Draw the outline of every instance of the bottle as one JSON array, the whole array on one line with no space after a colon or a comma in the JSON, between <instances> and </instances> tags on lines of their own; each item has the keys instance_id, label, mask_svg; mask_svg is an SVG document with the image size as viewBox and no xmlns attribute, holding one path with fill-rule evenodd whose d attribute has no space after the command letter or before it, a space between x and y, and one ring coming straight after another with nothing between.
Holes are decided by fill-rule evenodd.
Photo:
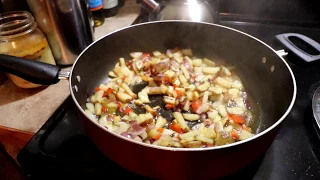
<instances>
[{"instance_id":1,"label":"bottle","mask_svg":"<svg viewBox=\"0 0 320 180\"><path fill-rule=\"evenodd\" d=\"M123 7L125 3L125 0L118 0L118 7L119 9Z\"/></svg>"},{"instance_id":2,"label":"bottle","mask_svg":"<svg viewBox=\"0 0 320 180\"><path fill-rule=\"evenodd\" d=\"M105 18L115 16L118 12L118 0L103 0L103 14Z\"/></svg>"},{"instance_id":3,"label":"bottle","mask_svg":"<svg viewBox=\"0 0 320 180\"><path fill-rule=\"evenodd\" d=\"M104 23L105 19L103 15L103 4L102 0L89 0L89 7L92 14L92 17L94 21L94 27L96 27L100 26Z\"/></svg>"},{"instance_id":4,"label":"bottle","mask_svg":"<svg viewBox=\"0 0 320 180\"><path fill-rule=\"evenodd\" d=\"M37 24L34 19L34 18L29 12L25 11L13 11L11 12L3 13L0 17L0 54L4 54L12 56L20 57L28 59L42 62L50 64L56 65L56 63L50 47L46 38L42 32L37 28ZM43 85L32 83L14 75L7 73L7 76L11 79L14 84L21 88L35 88Z\"/></svg>"}]
</instances>

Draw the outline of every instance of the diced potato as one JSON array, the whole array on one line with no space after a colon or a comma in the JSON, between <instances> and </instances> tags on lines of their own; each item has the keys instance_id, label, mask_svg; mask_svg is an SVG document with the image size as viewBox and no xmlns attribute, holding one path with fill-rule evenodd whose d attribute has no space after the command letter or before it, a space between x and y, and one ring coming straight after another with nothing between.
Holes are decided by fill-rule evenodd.
<instances>
[{"instance_id":1,"label":"diced potato","mask_svg":"<svg viewBox=\"0 0 320 180\"><path fill-rule=\"evenodd\" d=\"M216 86L212 86L209 88L209 92L210 91L216 94L222 94L223 93L223 89L220 87Z\"/></svg>"},{"instance_id":2,"label":"diced potato","mask_svg":"<svg viewBox=\"0 0 320 180\"><path fill-rule=\"evenodd\" d=\"M149 95L157 95L162 94L162 88L160 87L147 87L147 89L146 90Z\"/></svg>"},{"instance_id":3,"label":"diced potato","mask_svg":"<svg viewBox=\"0 0 320 180\"><path fill-rule=\"evenodd\" d=\"M242 130L239 135L239 140L244 140L252 137L253 136L255 135L245 130Z\"/></svg>"},{"instance_id":4,"label":"diced potato","mask_svg":"<svg viewBox=\"0 0 320 180\"><path fill-rule=\"evenodd\" d=\"M240 115L244 114L244 113L246 110L242 107L234 107L230 108L227 108L227 112L231 114L235 114Z\"/></svg>"},{"instance_id":5,"label":"diced potato","mask_svg":"<svg viewBox=\"0 0 320 180\"><path fill-rule=\"evenodd\" d=\"M135 65L139 71L143 66L143 62L142 61L139 61L135 62Z\"/></svg>"},{"instance_id":6,"label":"diced potato","mask_svg":"<svg viewBox=\"0 0 320 180\"><path fill-rule=\"evenodd\" d=\"M174 143L173 138L168 135L162 135L160 139L158 141L158 145L169 147L171 147Z\"/></svg>"},{"instance_id":7,"label":"diced potato","mask_svg":"<svg viewBox=\"0 0 320 180\"><path fill-rule=\"evenodd\" d=\"M212 67L216 66L216 63L206 58L203 59L203 64L207 64L205 65Z\"/></svg>"},{"instance_id":8,"label":"diced potato","mask_svg":"<svg viewBox=\"0 0 320 180\"><path fill-rule=\"evenodd\" d=\"M214 129L214 126L209 126L206 131L205 134L206 137L211 139L215 139L216 137L216 133Z\"/></svg>"},{"instance_id":9,"label":"diced potato","mask_svg":"<svg viewBox=\"0 0 320 180\"><path fill-rule=\"evenodd\" d=\"M164 75L165 75L171 78L175 75L175 72L171 70L166 70L168 71L165 71Z\"/></svg>"},{"instance_id":10,"label":"diced potato","mask_svg":"<svg viewBox=\"0 0 320 180\"><path fill-rule=\"evenodd\" d=\"M146 131L145 131L140 135L139 135L142 139L143 140L144 140L148 138L148 135Z\"/></svg>"},{"instance_id":11,"label":"diced potato","mask_svg":"<svg viewBox=\"0 0 320 180\"><path fill-rule=\"evenodd\" d=\"M212 144L214 143L214 140L206 137L204 136L196 136L195 139L202 142Z\"/></svg>"},{"instance_id":12,"label":"diced potato","mask_svg":"<svg viewBox=\"0 0 320 180\"><path fill-rule=\"evenodd\" d=\"M115 123L113 124L120 127L118 128L117 133L120 134L127 131L130 127L130 125L125 122L120 122L122 121Z\"/></svg>"},{"instance_id":13,"label":"diced potato","mask_svg":"<svg viewBox=\"0 0 320 180\"><path fill-rule=\"evenodd\" d=\"M199 135L199 131L191 131L180 135L180 138L183 140L191 139L192 138L198 135Z\"/></svg>"},{"instance_id":14,"label":"diced potato","mask_svg":"<svg viewBox=\"0 0 320 180\"><path fill-rule=\"evenodd\" d=\"M125 76L129 76L130 72L130 71L127 66L120 66L120 70L123 75Z\"/></svg>"},{"instance_id":15,"label":"diced potato","mask_svg":"<svg viewBox=\"0 0 320 180\"><path fill-rule=\"evenodd\" d=\"M140 142L143 142L141 138L138 136L136 136L133 140Z\"/></svg>"},{"instance_id":16,"label":"diced potato","mask_svg":"<svg viewBox=\"0 0 320 180\"><path fill-rule=\"evenodd\" d=\"M156 129L164 127L166 125L167 121L166 119L161 116L159 116L156 121L155 128L158 128Z\"/></svg>"},{"instance_id":17,"label":"diced potato","mask_svg":"<svg viewBox=\"0 0 320 180\"><path fill-rule=\"evenodd\" d=\"M113 120L114 123L120 122L121 121L121 117L119 116L115 116Z\"/></svg>"},{"instance_id":18,"label":"diced potato","mask_svg":"<svg viewBox=\"0 0 320 180\"><path fill-rule=\"evenodd\" d=\"M124 115L121 119L125 121L127 121L131 120L130 116L126 115Z\"/></svg>"},{"instance_id":19,"label":"diced potato","mask_svg":"<svg viewBox=\"0 0 320 180\"><path fill-rule=\"evenodd\" d=\"M198 75L195 79L195 81L200 82L202 82L205 76L203 75Z\"/></svg>"},{"instance_id":20,"label":"diced potato","mask_svg":"<svg viewBox=\"0 0 320 180\"><path fill-rule=\"evenodd\" d=\"M183 61L183 59L179 53L174 53L173 55L173 59L177 61L178 63L182 63Z\"/></svg>"},{"instance_id":21,"label":"diced potato","mask_svg":"<svg viewBox=\"0 0 320 180\"><path fill-rule=\"evenodd\" d=\"M123 92L121 92L119 91L116 95L117 99L124 103L126 103L132 100L133 98L129 95Z\"/></svg>"},{"instance_id":22,"label":"diced potato","mask_svg":"<svg viewBox=\"0 0 320 180\"><path fill-rule=\"evenodd\" d=\"M194 91L192 95L193 100L195 100L199 98L199 93L196 91Z\"/></svg>"},{"instance_id":23,"label":"diced potato","mask_svg":"<svg viewBox=\"0 0 320 180\"><path fill-rule=\"evenodd\" d=\"M202 67L202 72L205 74L209 74L213 75L220 71L220 67Z\"/></svg>"},{"instance_id":24,"label":"diced potato","mask_svg":"<svg viewBox=\"0 0 320 180\"><path fill-rule=\"evenodd\" d=\"M222 117L218 114L219 115L216 115L213 121L215 122L219 122L222 121Z\"/></svg>"},{"instance_id":25,"label":"diced potato","mask_svg":"<svg viewBox=\"0 0 320 180\"><path fill-rule=\"evenodd\" d=\"M102 105L100 103L96 103L95 106L95 114L97 115L101 115L101 114L102 110L101 112L102 108Z\"/></svg>"},{"instance_id":26,"label":"diced potato","mask_svg":"<svg viewBox=\"0 0 320 180\"><path fill-rule=\"evenodd\" d=\"M186 84L187 82L187 80L184 75L180 74L182 75L179 75L179 79L182 84Z\"/></svg>"},{"instance_id":27,"label":"diced potato","mask_svg":"<svg viewBox=\"0 0 320 180\"><path fill-rule=\"evenodd\" d=\"M238 98L240 95L240 91L238 89L232 88L233 89L229 89L228 92L231 96L232 95L233 98Z\"/></svg>"},{"instance_id":28,"label":"diced potato","mask_svg":"<svg viewBox=\"0 0 320 180\"><path fill-rule=\"evenodd\" d=\"M162 95L163 94L167 94L168 89L167 86L166 86L163 84L160 85Z\"/></svg>"},{"instance_id":29,"label":"diced potato","mask_svg":"<svg viewBox=\"0 0 320 180\"><path fill-rule=\"evenodd\" d=\"M205 91L202 97L203 97L202 100L202 105L209 103L208 102L209 92L207 91Z\"/></svg>"},{"instance_id":30,"label":"diced potato","mask_svg":"<svg viewBox=\"0 0 320 180\"><path fill-rule=\"evenodd\" d=\"M207 81L205 81L205 82L197 87L197 90L202 91L202 92L208 90L209 86L210 88L210 83Z\"/></svg>"},{"instance_id":31,"label":"diced potato","mask_svg":"<svg viewBox=\"0 0 320 180\"><path fill-rule=\"evenodd\" d=\"M150 138L156 135L157 134L158 134L157 130L155 129L150 129L152 130L148 131L147 135L148 133L148 137L150 137Z\"/></svg>"},{"instance_id":32,"label":"diced potato","mask_svg":"<svg viewBox=\"0 0 320 180\"><path fill-rule=\"evenodd\" d=\"M130 118L135 119L135 117L139 116L135 113L133 112L132 111L129 115Z\"/></svg>"},{"instance_id":33,"label":"diced potato","mask_svg":"<svg viewBox=\"0 0 320 180\"><path fill-rule=\"evenodd\" d=\"M95 113L95 107L93 103L86 103L86 107L89 112L94 113Z\"/></svg>"},{"instance_id":34,"label":"diced potato","mask_svg":"<svg viewBox=\"0 0 320 180\"><path fill-rule=\"evenodd\" d=\"M182 114L184 118L185 119L191 121L199 120L200 119L200 115L196 114L192 114L184 113Z\"/></svg>"},{"instance_id":35,"label":"diced potato","mask_svg":"<svg viewBox=\"0 0 320 180\"><path fill-rule=\"evenodd\" d=\"M164 102L168 104L175 104L175 100L177 100L173 97L168 96L164 96Z\"/></svg>"},{"instance_id":36,"label":"diced potato","mask_svg":"<svg viewBox=\"0 0 320 180\"><path fill-rule=\"evenodd\" d=\"M226 117L227 115L226 107L223 105L218 105L217 110L222 117Z\"/></svg>"},{"instance_id":37,"label":"diced potato","mask_svg":"<svg viewBox=\"0 0 320 180\"><path fill-rule=\"evenodd\" d=\"M192 148L197 148L201 147L201 143L202 145L201 141L188 141L183 143L182 143L185 147Z\"/></svg>"},{"instance_id":38,"label":"diced potato","mask_svg":"<svg viewBox=\"0 0 320 180\"><path fill-rule=\"evenodd\" d=\"M179 78L175 78L173 81L173 85L174 84L178 86L181 84L181 80L180 82Z\"/></svg>"},{"instance_id":39,"label":"diced potato","mask_svg":"<svg viewBox=\"0 0 320 180\"><path fill-rule=\"evenodd\" d=\"M202 67L194 67L194 72L198 73L199 74L203 73L202 72Z\"/></svg>"},{"instance_id":40,"label":"diced potato","mask_svg":"<svg viewBox=\"0 0 320 180\"><path fill-rule=\"evenodd\" d=\"M143 102L139 99L137 100L135 100L134 103L136 105L143 105ZM139 94L137 95L139 96ZM139 97L139 98L140 98L141 97Z\"/></svg>"},{"instance_id":41,"label":"diced potato","mask_svg":"<svg viewBox=\"0 0 320 180\"><path fill-rule=\"evenodd\" d=\"M232 85L232 88L236 88L240 90L243 89L243 86L241 82L242 81L236 80L232 83L231 87Z\"/></svg>"},{"instance_id":42,"label":"diced potato","mask_svg":"<svg viewBox=\"0 0 320 180\"><path fill-rule=\"evenodd\" d=\"M89 117L90 119L95 120L97 119L95 115L90 111L87 109L86 108L85 112Z\"/></svg>"},{"instance_id":43,"label":"diced potato","mask_svg":"<svg viewBox=\"0 0 320 180\"><path fill-rule=\"evenodd\" d=\"M134 52L130 53L130 56L135 59L139 59L142 55L144 53L140 52Z\"/></svg>"},{"instance_id":44,"label":"diced potato","mask_svg":"<svg viewBox=\"0 0 320 180\"><path fill-rule=\"evenodd\" d=\"M96 100L96 96L94 95L93 94L90 98L90 102L93 103L98 102Z\"/></svg>"},{"instance_id":45,"label":"diced potato","mask_svg":"<svg viewBox=\"0 0 320 180\"><path fill-rule=\"evenodd\" d=\"M128 93L131 97L136 98L137 96L138 95L134 94L127 84L123 83L121 84L121 88L123 88L124 89L126 93Z\"/></svg>"},{"instance_id":46,"label":"diced potato","mask_svg":"<svg viewBox=\"0 0 320 180\"><path fill-rule=\"evenodd\" d=\"M181 50L184 55L189 56L193 56L192 50L190 49L183 49Z\"/></svg>"},{"instance_id":47,"label":"diced potato","mask_svg":"<svg viewBox=\"0 0 320 180\"><path fill-rule=\"evenodd\" d=\"M231 72L228 70L230 69L228 69L224 67L223 66L222 71L223 75L230 76L231 76Z\"/></svg>"},{"instance_id":48,"label":"diced potato","mask_svg":"<svg viewBox=\"0 0 320 180\"><path fill-rule=\"evenodd\" d=\"M231 82L223 78L219 77L217 77L215 81L217 84L221 86L229 89L230 87L231 89L232 83Z\"/></svg>"},{"instance_id":49,"label":"diced potato","mask_svg":"<svg viewBox=\"0 0 320 180\"><path fill-rule=\"evenodd\" d=\"M152 65L156 65L156 64L160 63L161 59L153 57L151 59L151 63Z\"/></svg>"},{"instance_id":50,"label":"diced potato","mask_svg":"<svg viewBox=\"0 0 320 180\"><path fill-rule=\"evenodd\" d=\"M120 67L121 66L126 66L125 61L125 59L123 58L119 58Z\"/></svg>"},{"instance_id":51,"label":"diced potato","mask_svg":"<svg viewBox=\"0 0 320 180\"><path fill-rule=\"evenodd\" d=\"M189 111L190 107L190 100L188 99L185 104L183 108L184 111Z\"/></svg>"},{"instance_id":52,"label":"diced potato","mask_svg":"<svg viewBox=\"0 0 320 180\"><path fill-rule=\"evenodd\" d=\"M158 51L154 51L153 54L154 56L158 56L162 55L162 53Z\"/></svg>"},{"instance_id":53,"label":"diced potato","mask_svg":"<svg viewBox=\"0 0 320 180\"><path fill-rule=\"evenodd\" d=\"M218 114L219 113L215 110L211 110L208 112L207 113L210 120L214 121L215 118Z\"/></svg>"},{"instance_id":54,"label":"diced potato","mask_svg":"<svg viewBox=\"0 0 320 180\"><path fill-rule=\"evenodd\" d=\"M197 135L204 136L207 129L208 128L206 128L204 123L201 123L199 129L198 128L199 134Z\"/></svg>"},{"instance_id":55,"label":"diced potato","mask_svg":"<svg viewBox=\"0 0 320 180\"><path fill-rule=\"evenodd\" d=\"M196 88L196 86L192 84L187 87L184 88L188 90L190 91L194 91Z\"/></svg>"},{"instance_id":56,"label":"diced potato","mask_svg":"<svg viewBox=\"0 0 320 180\"><path fill-rule=\"evenodd\" d=\"M102 99L104 92L103 90L100 90L95 93L96 101L100 103L102 100Z\"/></svg>"},{"instance_id":57,"label":"diced potato","mask_svg":"<svg viewBox=\"0 0 320 180\"><path fill-rule=\"evenodd\" d=\"M186 95L188 99L188 100L193 101L193 92L192 91L188 91L187 90Z\"/></svg>"},{"instance_id":58,"label":"diced potato","mask_svg":"<svg viewBox=\"0 0 320 180\"><path fill-rule=\"evenodd\" d=\"M138 118L139 117L138 119L137 117L137 124L141 124L149 120L152 120L153 118L153 116L149 113L145 113L147 114L139 114Z\"/></svg>"},{"instance_id":59,"label":"diced potato","mask_svg":"<svg viewBox=\"0 0 320 180\"><path fill-rule=\"evenodd\" d=\"M117 76L113 71L109 71L108 75L111 77L117 77Z\"/></svg>"},{"instance_id":60,"label":"diced potato","mask_svg":"<svg viewBox=\"0 0 320 180\"><path fill-rule=\"evenodd\" d=\"M150 101L148 95L145 91L140 91L138 94L139 100L143 103L149 103Z\"/></svg>"},{"instance_id":61,"label":"diced potato","mask_svg":"<svg viewBox=\"0 0 320 180\"><path fill-rule=\"evenodd\" d=\"M172 94L172 93L174 89L174 87L172 86L168 86L168 93Z\"/></svg>"},{"instance_id":62,"label":"diced potato","mask_svg":"<svg viewBox=\"0 0 320 180\"><path fill-rule=\"evenodd\" d=\"M184 77L188 80L190 79L190 75L187 69L182 65L180 67L183 73ZM181 80L181 79L179 80L183 83Z\"/></svg>"},{"instance_id":63,"label":"diced potato","mask_svg":"<svg viewBox=\"0 0 320 180\"><path fill-rule=\"evenodd\" d=\"M222 145L229 144L234 142L234 140L231 135L230 132L226 131L221 131L223 132L219 132L218 131L217 136L215 140L215 145Z\"/></svg>"},{"instance_id":64,"label":"diced potato","mask_svg":"<svg viewBox=\"0 0 320 180\"><path fill-rule=\"evenodd\" d=\"M173 116L177 121L178 123L185 132L189 132L190 130L186 123L186 122L183 117L181 113L179 112L173 112Z\"/></svg>"},{"instance_id":65,"label":"diced potato","mask_svg":"<svg viewBox=\"0 0 320 180\"><path fill-rule=\"evenodd\" d=\"M193 66L198 66L198 67L202 65L202 59L194 59L192 62Z\"/></svg>"},{"instance_id":66,"label":"diced potato","mask_svg":"<svg viewBox=\"0 0 320 180\"><path fill-rule=\"evenodd\" d=\"M99 124L105 127L111 131L113 131L114 127L113 129L113 122L111 121L107 121L106 117L101 117L98 121Z\"/></svg>"}]
</instances>

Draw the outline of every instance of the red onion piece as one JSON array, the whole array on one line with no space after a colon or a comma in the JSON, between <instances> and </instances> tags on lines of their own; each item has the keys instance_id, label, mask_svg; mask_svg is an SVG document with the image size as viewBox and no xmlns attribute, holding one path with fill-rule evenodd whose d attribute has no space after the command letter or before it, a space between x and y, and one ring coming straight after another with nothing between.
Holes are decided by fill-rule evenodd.
<instances>
[{"instance_id":1,"label":"red onion piece","mask_svg":"<svg viewBox=\"0 0 320 180\"><path fill-rule=\"evenodd\" d=\"M191 71L193 68L189 62L186 58L184 58L183 63L185 68L189 71Z\"/></svg>"},{"instance_id":2,"label":"red onion piece","mask_svg":"<svg viewBox=\"0 0 320 180\"><path fill-rule=\"evenodd\" d=\"M135 124L131 124L133 125L131 126L134 131L142 131L140 130L145 128L143 128L136 123L133 123Z\"/></svg>"},{"instance_id":3,"label":"red onion piece","mask_svg":"<svg viewBox=\"0 0 320 180\"><path fill-rule=\"evenodd\" d=\"M200 117L201 120L203 120L207 119L207 113L202 113Z\"/></svg>"},{"instance_id":4,"label":"red onion piece","mask_svg":"<svg viewBox=\"0 0 320 180\"><path fill-rule=\"evenodd\" d=\"M124 132L120 134L120 135L130 139L132 139L132 135L128 132Z\"/></svg>"},{"instance_id":5,"label":"red onion piece","mask_svg":"<svg viewBox=\"0 0 320 180\"><path fill-rule=\"evenodd\" d=\"M173 71L178 71L180 66L179 63L174 60L172 61L171 62L171 66L170 66Z\"/></svg>"},{"instance_id":6,"label":"red onion piece","mask_svg":"<svg viewBox=\"0 0 320 180\"><path fill-rule=\"evenodd\" d=\"M153 74L157 74L161 72L163 70L167 69L169 67L169 63L167 62L159 62L161 63L157 63L157 64L153 66L152 71Z\"/></svg>"},{"instance_id":7,"label":"red onion piece","mask_svg":"<svg viewBox=\"0 0 320 180\"><path fill-rule=\"evenodd\" d=\"M133 131L129 133L133 136L131 137L135 137L142 134L146 131L145 128L142 128L142 129L138 131Z\"/></svg>"},{"instance_id":8,"label":"red onion piece","mask_svg":"<svg viewBox=\"0 0 320 180\"><path fill-rule=\"evenodd\" d=\"M110 114L107 118L107 121L113 121L114 117L111 115Z\"/></svg>"}]
</instances>

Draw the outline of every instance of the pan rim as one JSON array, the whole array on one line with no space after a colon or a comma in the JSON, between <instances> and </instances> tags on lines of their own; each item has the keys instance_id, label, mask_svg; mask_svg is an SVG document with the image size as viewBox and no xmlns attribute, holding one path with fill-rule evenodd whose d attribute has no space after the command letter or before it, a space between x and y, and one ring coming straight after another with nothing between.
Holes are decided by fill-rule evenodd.
<instances>
[{"instance_id":1,"label":"pan rim","mask_svg":"<svg viewBox=\"0 0 320 180\"><path fill-rule=\"evenodd\" d=\"M108 133L121 139L127 141L131 143L135 143L138 145L145 146L151 148L155 148L160 150L175 151L206 151L222 149L231 147L247 143L256 139L268 133L272 130L279 126L285 119L291 111L295 103L297 92L297 88L296 81L295 77L291 68L282 56L279 55L276 50L261 40L251 35L239 30L229 27L222 25L203 22L195 22L184 20L163 20L161 21L156 21L148 22L132 25L116 30L105 35L95 41L88 46L80 53L72 67L70 74L69 87L71 94L73 100L78 108L84 116L97 126ZM203 148L180 148L168 147L153 145L142 142L138 142L132 139L127 138L115 133L110 131L99 124L98 122L91 119L90 118L81 107L76 99L73 91L72 82L73 71L78 61L85 52L92 46L99 41L103 39L108 36L123 30L138 26L141 26L149 24L166 23L171 23L173 22L192 23L199 24L203 24L212 26L216 26L222 28L234 31L241 34L253 39L259 42L268 48L276 54L280 58L287 68L291 76L293 85L293 91L292 98L290 104L284 114L274 123L266 129L250 138L240 141L225 145Z\"/></svg>"}]
</instances>

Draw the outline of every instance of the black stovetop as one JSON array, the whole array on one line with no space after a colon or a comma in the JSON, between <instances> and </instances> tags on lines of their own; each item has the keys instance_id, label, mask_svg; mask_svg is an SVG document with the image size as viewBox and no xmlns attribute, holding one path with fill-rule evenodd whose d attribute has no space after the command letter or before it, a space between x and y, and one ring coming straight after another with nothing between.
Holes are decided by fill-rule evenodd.
<instances>
[{"instance_id":1,"label":"black stovetop","mask_svg":"<svg viewBox=\"0 0 320 180\"><path fill-rule=\"evenodd\" d=\"M83 126L77 117L77 110L70 96L52 116L21 151L18 156L18 160L25 172L27 177L31 179L56 179L69 177L73 178L92 179L107 179L135 178L147 179L130 172L122 168L101 154L90 140L85 134ZM320 140L317 135L318 129L316 128L311 108L311 99L314 92L320 84L320 63L303 63L296 57L289 53L286 59L291 66L297 80L298 92L296 102L291 112L284 122L277 136L272 145L263 157L244 169L223 179L243 179L267 180L320 179ZM320 29L281 25L267 24L249 22L221 21L220 24L226 25L241 30L259 38L277 50L282 48L274 41L276 34L288 32L295 32L307 35L320 43Z\"/></svg>"}]
</instances>

